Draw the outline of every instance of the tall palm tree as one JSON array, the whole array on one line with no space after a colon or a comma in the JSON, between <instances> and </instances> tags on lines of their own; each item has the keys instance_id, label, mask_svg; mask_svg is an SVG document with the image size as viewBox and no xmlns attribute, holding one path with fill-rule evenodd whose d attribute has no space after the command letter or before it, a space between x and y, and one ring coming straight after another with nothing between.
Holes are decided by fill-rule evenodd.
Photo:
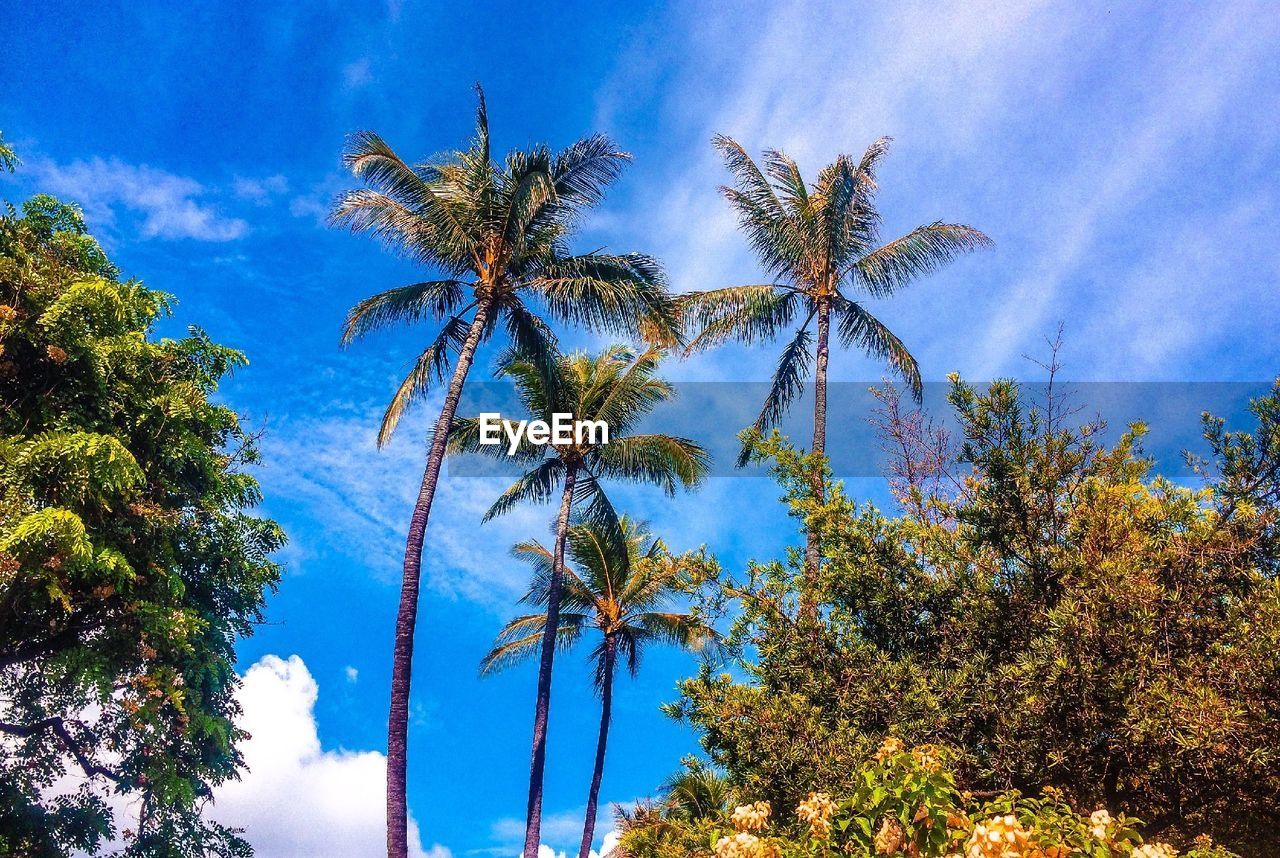
<instances>
[{"instance_id":1,"label":"tall palm tree","mask_svg":"<svg viewBox=\"0 0 1280 858\"><path fill-rule=\"evenodd\" d=\"M555 544L546 605L547 624L540 645L524 858L536 858L540 839L542 792L555 639L559 621L567 534L574 503L587 502L584 516L603 527L618 528L618 519L600 484L603 479L615 479L654 484L673 495L678 485L692 487L701 482L710 467L706 452L691 440L662 434L627 434L637 421L661 402L674 396L672 385L655 376L663 352L655 346L637 355L627 347L614 346L595 356L583 353L561 356L552 361L538 361L514 351L501 360L498 375L511 378L530 417L551 423L555 414L569 414L574 421L603 421L608 427L608 441L584 433L571 444L530 443L526 437L514 456L532 466L487 511L485 521L525 501L548 502L560 486L560 504L555 526ZM502 457L508 454L507 446L481 444L480 422L477 418L456 419L450 437L450 449Z\"/></svg>"},{"instance_id":2,"label":"tall palm tree","mask_svg":"<svg viewBox=\"0 0 1280 858\"><path fill-rule=\"evenodd\" d=\"M884 360L908 382L917 400L923 390L917 362L898 337L856 298L890 296L917 277L929 273L963 252L991 244L987 236L970 226L937 222L920 226L900 238L881 244L880 216L875 204L877 164L888 148L889 138L878 139L859 160L843 154L819 173L816 183L806 185L795 162L781 150L765 150L762 169L733 138L718 135L713 141L735 179L734 186L720 189L738 215L740 225L772 283L698 291L682 298L687 315L699 332L687 347L691 352L734 340L750 344L773 339L800 318L799 328L782 352L767 399L753 427L759 433L777 424L803 388L811 369L814 373L815 394L812 452L825 456L828 363L832 322L839 343ZM804 568L808 577L816 575L820 558L817 533L809 531ZM823 491L821 476L814 476L814 493L820 501ZM749 445L743 448L738 465L745 464L750 452Z\"/></svg>"},{"instance_id":3,"label":"tall palm tree","mask_svg":"<svg viewBox=\"0 0 1280 858\"><path fill-rule=\"evenodd\" d=\"M585 522L570 527L566 545L572 564L563 568L563 594L555 637L562 648L574 645L588 628L594 628L601 636L590 657L595 667L595 685L602 702L597 746L579 858L588 858L594 836L596 816L612 712L612 697L615 668L620 657L631 675L636 676L644 647L652 643L665 643L698 652L717 642L716 632L695 614L670 611L686 570L648 530L624 517L616 528ZM501 630L496 645L482 660L482 673L494 672L533 656L549 626L547 612L516 617ZM535 540L518 544L512 552L534 566L534 581L522 602L543 607L549 603L556 556Z\"/></svg>"},{"instance_id":4,"label":"tall palm tree","mask_svg":"<svg viewBox=\"0 0 1280 858\"><path fill-rule=\"evenodd\" d=\"M360 302L349 312L342 338L344 345L375 329L398 323L430 321L437 325L432 341L417 359L387 407L379 433L379 447L388 441L405 409L450 375L407 534L400 602L396 621L388 730L387 841L389 858L407 855L407 818L405 792L408 706L422 549L450 425L478 346L502 326L507 337L531 355L551 355L555 339L538 309L554 320L632 336L644 328L670 340L673 316L660 268L652 258L637 253L571 255L566 244L577 214L597 203L628 157L606 137L595 134L555 154L543 145L510 152L502 164L491 161L488 120L483 93L480 88L475 137L466 149L411 166L373 131L354 134L343 156L345 165L367 185L341 195L331 215L332 223L371 235L437 274L438 278L391 289Z\"/></svg>"}]
</instances>

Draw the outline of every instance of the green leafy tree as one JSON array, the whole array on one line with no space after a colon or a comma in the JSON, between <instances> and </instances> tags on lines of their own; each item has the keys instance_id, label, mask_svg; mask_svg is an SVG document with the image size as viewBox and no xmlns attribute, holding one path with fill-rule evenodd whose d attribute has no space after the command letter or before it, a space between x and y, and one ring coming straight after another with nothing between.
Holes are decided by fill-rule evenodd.
<instances>
[{"instance_id":1,"label":"green leafy tree","mask_svg":"<svg viewBox=\"0 0 1280 858\"><path fill-rule=\"evenodd\" d=\"M1141 424L1111 447L1099 442L1099 424L1072 425L1072 406L1056 392L1037 400L1013 382L1001 381L980 392L956 379L949 398L959 421L958 439L937 433L887 390L883 426L901 452L890 473L903 513L892 516L850 499L836 483L815 497L812 478L828 479L822 458L800 454L775 437L758 450L772 457L793 515L821 533L825 564L818 580L805 577L799 560L752 565L745 577L726 576L710 586L737 614L729 642L739 648L747 682L708 673L683 683L683 700L671 710L695 724L710 755L745 793L790 808L814 789L845 796L857 790L857 770L884 734L953 746L959 782L977 792L1058 788L1075 807L1104 807L1142 819L1142 833L1185 847L1201 832L1248 856L1273 855L1279 849L1280 665L1274 655L1280 645L1280 387L1252 404L1258 427L1250 432L1227 432L1220 420L1206 418L1205 434L1213 454L1201 464L1203 485L1184 487L1155 476L1141 450ZM822 608L814 617L796 609L805 600Z\"/></svg>"},{"instance_id":2,"label":"green leafy tree","mask_svg":"<svg viewBox=\"0 0 1280 858\"><path fill-rule=\"evenodd\" d=\"M4 171L13 172L20 162L14 150L3 141L3 132L0 132L0 171Z\"/></svg>"},{"instance_id":3,"label":"green leafy tree","mask_svg":"<svg viewBox=\"0 0 1280 858\"><path fill-rule=\"evenodd\" d=\"M600 527L618 528L618 519L601 485L605 479L653 484L674 495L677 486L692 487L701 482L709 467L705 451L692 441L663 434L629 434L641 418L675 393L670 384L656 376L663 351L653 347L637 355L627 347L615 346L596 356L578 353L544 361L511 352L500 363L499 376L511 378L529 417L552 425L556 415L568 415L574 423L599 422L607 426L607 434L575 432L572 442L557 445L552 437L540 441L525 434L514 458L533 466L495 501L484 520L503 513L522 502L550 502L560 486L560 504L556 519L553 573L547 586L546 625L540 645L525 850L525 858L535 858L540 842L542 793L554 652L563 595L564 561L571 515L576 504L586 503L585 515ZM476 418L456 419L450 438L451 450L507 457L507 445L481 444L481 421Z\"/></svg>"},{"instance_id":4,"label":"green leafy tree","mask_svg":"<svg viewBox=\"0 0 1280 858\"><path fill-rule=\"evenodd\" d=\"M685 588L689 563L697 563L698 557L682 558L669 555L664 544L625 516L616 527L581 522L569 528L566 551L573 564L563 567L563 592L557 637L560 647L568 648L577 643L590 628L601 635L590 656L595 668L596 689L602 700L599 733L579 858L587 858L591 850L612 713L614 673L620 658L633 678L637 673L644 649L652 644L669 644L693 652L709 652L717 640L716 632L694 613L669 610ZM547 627L547 613L521 615L507 624L481 665L484 673L494 672L534 656L540 649ZM513 554L533 565L534 580L522 603L538 606L547 605L555 569L555 554L536 541L517 544Z\"/></svg>"},{"instance_id":5,"label":"green leafy tree","mask_svg":"<svg viewBox=\"0 0 1280 858\"><path fill-rule=\"evenodd\" d=\"M698 291L682 298L688 317L699 332L688 347L694 351L734 340L750 344L772 340L799 320L794 336L784 348L766 401L754 426L756 436L777 425L813 371L815 396L811 453L825 454L828 364L832 323L838 343L884 360L920 395L921 381L918 364L901 340L858 299L888 297L964 252L991 243L983 233L969 226L936 222L919 227L897 239L881 244L875 171L890 142L886 137L874 142L859 160L844 154L822 170L813 186L806 185L795 162L781 150L765 150L762 169L734 139L717 135L714 142L734 178L735 186L722 188L771 283ZM805 558L809 575L816 576L819 553L815 532L810 534ZM738 464L745 464L751 450L746 443Z\"/></svg>"},{"instance_id":6,"label":"green leafy tree","mask_svg":"<svg viewBox=\"0 0 1280 858\"><path fill-rule=\"evenodd\" d=\"M250 632L280 574L270 555L284 542L276 523L249 514L260 499L257 482L242 469L258 460L254 440L231 409L211 402L219 381L246 359L194 329L182 340L155 339L151 328L168 311L170 296L119 278L75 208L38 195L0 217L0 854L30 856L97 854L112 837L121 839L125 856L244 856L250 849L233 831L200 819L214 787L239 772L234 642ZM117 831L107 800L112 794L138 808L137 822Z\"/></svg>"},{"instance_id":7,"label":"green leafy tree","mask_svg":"<svg viewBox=\"0 0 1280 858\"><path fill-rule=\"evenodd\" d=\"M388 740L388 856L402 858L407 854L406 766L408 706L423 544L450 426L477 348L498 331L528 353L549 360L555 341L546 319L629 335L644 332L664 341L675 339L674 317L658 262L643 254L570 253L567 243L580 212L597 204L628 158L605 135L590 136L557 153L543 146L511 151L501 164L491 160L487 110L480 91L475 137L465 151L445 154L416 165L407 163L373 131L354 134L344 155L345 165L368 186L343 193L332 214L332 223L369 235L439 275L436 279L391 289L360 302L349 314L343 336L344 344L386 325L430 321L439 327L390 401L380 428L379 445L387 443L405 409L448 376L449 380L408 530L393 655Z\"/></svg>"}]
</instances>

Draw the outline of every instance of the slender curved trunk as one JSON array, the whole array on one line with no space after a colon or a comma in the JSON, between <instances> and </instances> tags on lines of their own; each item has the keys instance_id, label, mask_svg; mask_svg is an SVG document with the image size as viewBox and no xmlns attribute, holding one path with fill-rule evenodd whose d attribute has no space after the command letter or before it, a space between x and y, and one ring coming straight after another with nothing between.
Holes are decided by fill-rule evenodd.
<instances>
[{"instance_id":1,"label":"slender curved trunk","mask_svg":"<svg viewBox=\"0 0 1280 858\"><path fill-rule=\"evenodd\" d=\"M542 639L536 698L527 819L526 836L523 853L525 858L537 858L540 841L540 830L546 750L546 737L550 702L552 674L563 584L564 559L568 528L576 477L576 467L570 466L566 471L564 488L557 520L552 577L548 591L547 620Z\"/></svg>"},{"instance_id":2,"label":"slender curved trunk","mask_svg":"<svg viewBox=\"0 0 1280 858\"><path fill-rule=\"evenodd\" d=\"M387 750L387 858L407 858L407 807L406 784L407 760L407 732L413 649L420 585L423 544L450 428L464 384L480 341L490 307L483 301L479 306L460 351L434 433L422 481L410 523L403 566L402 586L395 630Z\"/></svg>"},{"instance_id":3,"label":"slender curved trunk","mask_svg":"<svg viewBox=\"0 0 1280 858\"><path fill-rule=\"evenodd\" d=\"M612 690L616 655L616 641L610 637L605 643L602 683L602 703L601 716L593 776L589 792L583 838L578 858L588 858L594 836L599 791L601 784L611 717Z\"/></svg>"},{"instance_id":4,"label":"slender curved trunk","mask_svg":"<svg viewBox=\"0 0 1280 858\"><path fill-rule=\"evenodd\" d=\"M825 456L827 398L827 374L829 354L830 303L822 299L819 304L817 316L817 343L815 377L814 427L811 452ZM820 547L818 534L811 527L807 534L807 539L804 572L807 584L812 585L816 583L820 565ZM814 499L821 503L824 499L824 486L821 472L813 474L812 485ZM816 609L808 595L801 605L803 610L813 613Z\"/></svg>"}]
</instances>

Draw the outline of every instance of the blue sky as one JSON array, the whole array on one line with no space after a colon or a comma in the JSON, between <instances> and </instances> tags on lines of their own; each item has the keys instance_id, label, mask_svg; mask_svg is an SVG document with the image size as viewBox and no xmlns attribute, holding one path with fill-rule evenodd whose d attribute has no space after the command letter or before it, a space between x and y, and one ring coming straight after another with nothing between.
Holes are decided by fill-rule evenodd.
<instances>
[{"instance_id":1,"label":"blue sky","mask_svg":"<svg viewBox=\"0 0 1280 858\"><path fill-rule=\"evenodd\" d=\"M411 266L322 223L331 197L350 184L337 159L346 133L372 127L409 158L461 145L471 130L474 81L485 84L497 149L543 141L562 146L591 131L610 132L636 159L601 208L586 221L577 246L649 251L662 258L678 291L759 279L716 186L726 178L708 142L713 133L731 133L750 149L785 147L810 175L839 151L858 152L881 134L896 138L881 175L886 235L938 218L975 224L996 239L996 249L971 256L875 309L912 347L927 379L1023 374L1059 322L1065 323L1065 375L1078 380L1261 380L1280 370L1277 232L1280 221L1280 15L1273 4L1083 3L569 4L476 3L464 7L406 2L82 6L54 1L10 6L0 33L0 126L26 162L0 189L12 201L43 190L78 201L124 272L180 297L171 333L192 322L249 354L252 365L225 387L225 398L265 429L267 510L288 528L287 574L266 626L241 649L244 670L273 654L253 676L263 729L318 727L318 744L259 755L241 796L227 799L264 855L321 854L297 844L336 819L377 843L378 777L367 777L384 745L385 694L402 534L419 477L426 420L420 413L384 453L372 446L379 411L425 332L393 332L340 352L336 334L345 309L367 293L421 278ZM445 480L430 531L415 691L410 804L426 850L514 854L521 835L532 687L529 669L480 682L474 666L524 586L524 570L504 554L511 542L545 534L548 510L527 510L481 529L478 517L501 486L488 480ZM617 496L679 549L708 543L729 567L777 554L793 535L764 480L714 479L700 494L671 501L638 489ZM622 682L603 798L623 802L651 793L696 741L656 711L693 663L673 654L655 654L637 682ZM565 658L556 679L545 840L557 850L575 848L597 717L578 658ZM730 348L668 368L680 380L767 379L774 352ZM839 355L832 372L845 381L879 378L879 368L855 355Z\"/></svg>"}]
</instances>

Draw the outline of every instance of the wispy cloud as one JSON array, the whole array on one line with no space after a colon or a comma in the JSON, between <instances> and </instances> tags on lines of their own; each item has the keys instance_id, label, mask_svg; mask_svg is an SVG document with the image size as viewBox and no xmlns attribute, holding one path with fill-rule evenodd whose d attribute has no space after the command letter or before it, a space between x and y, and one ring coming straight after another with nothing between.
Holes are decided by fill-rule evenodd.
<instances>
[{"instance_id":1,"label":"wispy cloud","mask_svg":"<svg viewBox=\"0 0 1280 858\"><path fill-rule=\"evenodd\" d=\"M613 214L621 231L649 236L679 288L688 289L756 281L758 270L715 187L728 177L707 143L713 133L730 133L754 151L767 146L786 148L811 176L838 151L856 152L880 134L896 137L881 174L886 239L935 217L969 222L993 234L998 246L927 279L883 306L885 318L913 348L930 378L956 369L975 377L1018 372L1043 335L1065 319L1074 372L1083 376L1180 377L1214 371L1203 359L1243 330L1264 341L1267 325L1249 314L1189 311L1198 302L1214 305L1226 284L1261 305L1272 267L1230 251L1205 257L1199 240L1182 241L1189 220L1199 236L1220 236L1245 248L1266 241L1265 216L1243 218L1242 211L1271 212L1280 204L1265 167L1277 159L1275 46L1280 22L1266 4L1238 3L1203 18L1157 14L1159 7L1128 7L1101 15L1090 6L1043 2L973 5L903 2L884 14L855 14L844 4L781 4L744 15L685 15L663 22L663 36L643 45L653 58L629 57L599 97L598 123L656 137L685 154L651 168L633 206ZM764 377L772 371L772 351L726 349L682 367L684 377ZM868 362L851 354L836 361L832 371L846 379L867 375ZM1132 336L1117 337L1116 312L1124 318L1160 320ZM1171 279L1155 290L1149 275L1153 260ZM1159 301L1155 294L1174 288L1193 302ZM1185 220L1163 233L1152 228L1172 214ZM654 67L670 85L653 86ZM1177 272L1196 270L1194 283Z\"/></svg>"},{"instance_id":2,"label":"wispy cloud","mask_svg":"<svg viewBox=\"0 0 1280 858\"><path fill-rule=\"evenodd\" d=\"M232 183L232 190L236 197L252 202L258 205L266 205L274 199L288 192L289 184L285 176L277 174L260 178L255 178L236 176Z\"/></svg>"},{"instance_id":3,"label":"wispy cloud","mask_svg":"<svg viewBox=\"0 0 1280 858\"><path fill-rule=\"evenodd\" d=\"M272 513L288 523L291 532L306 535L291 545L290 568L305 575L311 557L321 554L355 560L373 576L397 580L403 558L405 529L416 497L425 460L428 417L439 405L425 402L420 412L404 422L391 446L379 451L375 442L379 414L375 408L345 417L283 420L274 424L263 445L268 466L260 475L269 498L273 499ZM465 599L506 612L527 586L528 570L506 554L506 548L530 536L544 537L552 514L548 507L523 507L481 526L482 515L511 480L500 478L448 478L447 473L438 486L428 538L429 549L424 569L425 585L442 596Z\"/></svg>"},{"instance_id":4,"label":"wispy cloud","mask_svg":"<svg viewBox=\"0 0 1280 858\"><path fill-rule=\"evenodd\" d=\"M97 158L61 163L45 158L33 159L30 166L42 190L80 203L88 216L100 226L115 226L122 212L138 218L138 233L145 238L178 239L223 242L241 238L249 229L245 220L223 214L215 202L209 202L210 190L197 180L148 166L127 164L117 159Z\"/></svg>"}]
</instances>

